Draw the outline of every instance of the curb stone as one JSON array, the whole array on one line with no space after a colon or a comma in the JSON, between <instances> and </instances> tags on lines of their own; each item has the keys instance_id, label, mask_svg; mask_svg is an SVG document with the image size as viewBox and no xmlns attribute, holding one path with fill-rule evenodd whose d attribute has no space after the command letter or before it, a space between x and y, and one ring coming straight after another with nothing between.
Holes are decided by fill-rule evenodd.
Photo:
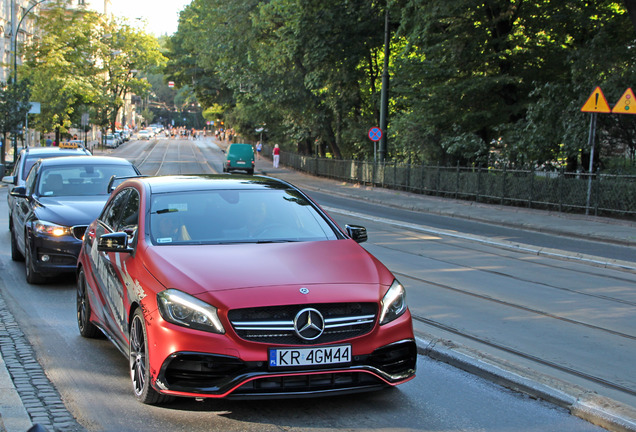
<instances>
[{"instance_id":1,"label":"curb stone","mask_svg":"<svg viewBox=\"0 0 636 432\"><path fill-rule=\"evenodd\" d=\"M566 383L551 377L527 376L509 365L503 365L504 361L493 357L486 357L482 354L476 354L457 344L447 340L435 339L429 335L418 332L416 339L419 354L452 366L511 390L524 394L536 399L541 399L554 405L568 410L570 414L613 432L636 432L636 413L633 408L604 397L599 397L580 387Z\"/></svg>"}]
</instances>

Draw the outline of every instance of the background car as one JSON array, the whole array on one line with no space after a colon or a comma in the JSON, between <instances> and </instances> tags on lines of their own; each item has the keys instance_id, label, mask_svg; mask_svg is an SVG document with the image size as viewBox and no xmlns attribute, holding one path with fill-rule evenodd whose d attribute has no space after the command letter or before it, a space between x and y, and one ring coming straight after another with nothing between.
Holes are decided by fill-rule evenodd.
<instances>
[{"instance_id":1,"label":"background car","mask_svg":"<svg viewBox=\"0 0 636 432\"><path fill-rule=\"evenodd\" d=\"M142 140L142 139L145 140L152 139L150 138L154 137L154 131L147 129L143 129L137 133L137 139Z\"/></svg>"},{"instance_id":2,"label":"background car","mask_svg":"<svg viewBox=\"0 0 636 432\"><path fill-rule=\"evenodd\" d=\"M25 260L26 278L29 283L42 283L46 277L59 273L74 271L82 239L86 228L99 214L109 195L108 186L112 176L123 177L136 176L140 173L129 161L119 158L96 156L79 156L41 159L31 169L24 186L17 186L9 193L16 199L12 215L11 234L11 256L13 260Z\"/></svg>"},{"instance_id":3,"label":"background car","mask_svg":"<svg viewBox=\"0 0 636 432\"><path fill-rule=\"evenodd\" d=\"M85 147L78 143L61 143L59 147L55 146L47 147L29 147L21 150L18 155L11 175L3 176L2 182L10 185L9 193L17 186L24 186L29 171L34 164L40 159L67 156L86 156L91 154ZM7 194L9 217L9 230L12 230L12 216L15 199L10 193Z\"/></svg>"},{"instance_id":4,"label":"background car","mask_svg":"<svg viewBox=\"0 0 636 432\"><path fill-rule=\"evenodd\" d=\"M114 148L118 147L119 143L117 137L113 134L107 134L104 139L104 145L108 148Z\"/></svg>"},{"instance_id":5,"label":"background car","mask_svg":"<svg viewBox=\"0 0 636 432\"><path fill-rule=\"evenodd\" d=\"M249 174L253 174L255 165L254 156L254 150L251 144L236 143L232 143L226 151L226 159L223 166L223 172L231 172L237 170L245 171Z\"/></svg>"},{"instance_id":6,"label":"background car","mask_svg":"<svg viewBox=\"0 0 636 432\"><path fill-rule=\"evenodd\" d=\"M82 245L77 268L77 316L80 335L93 338L102 330L128 358L134 393L139 401L150 404L166 402L174 396L224 398L268 398L320 396L367 391L398 385L414 377L417 357L410 313L406 305L405 290L388 269L357 243L367 240L365 228L348 225L344 231L300 190L287 183L267 177L214 175L153 177L125 180L113 193L98 219L89 226Z\"/></svg>"}]
</instances>

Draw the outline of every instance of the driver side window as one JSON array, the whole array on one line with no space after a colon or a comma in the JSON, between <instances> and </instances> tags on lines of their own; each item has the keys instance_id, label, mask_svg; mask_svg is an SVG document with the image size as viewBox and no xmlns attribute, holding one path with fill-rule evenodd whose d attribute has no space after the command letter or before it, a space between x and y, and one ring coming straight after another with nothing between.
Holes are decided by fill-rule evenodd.
<instances>
[{"instance_id":1,"label":"driver side window","mask_svg":"<svg viewBox=\"0 0 636 432\"><path fill-rule=\"evenodd\" d=\"M103 212L101 218L100 216L100 221L105 225L113 232L117 231L117 226L122 209L122 207L125 203L131 191L130 189L125 189L117 194L110 202Z\"/></svg>"},{"instance_id":2,"label":"driver side window","mask_svg":"<svg viewBox=\"0 0 636 432\"><path fill-rule=\"evenodd\" d=\"M39 163L37 163L31 169L27 178L25 184L27 190L27 194L31 194L34 190L35 192L35 187L37 180L39 172Z\"/></svg>"},{"instance_id":3,"label":"driver side window","mask_svg":"<svg viewBox=\"0 0 636 432\"><path fill-rule=\"evenodd\" d=\"M116 230L125 232L131 235L137 230L139 214L139 194L135 189L131 190L127 201L123 208L121 215L116 226Z\"/></svg>"}]
</instances>

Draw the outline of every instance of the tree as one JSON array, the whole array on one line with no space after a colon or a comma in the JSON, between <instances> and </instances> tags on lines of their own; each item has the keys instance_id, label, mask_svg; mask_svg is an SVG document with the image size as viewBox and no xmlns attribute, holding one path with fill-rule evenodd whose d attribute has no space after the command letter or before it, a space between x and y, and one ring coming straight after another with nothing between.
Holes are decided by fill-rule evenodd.
<instances>
[{"instance_id":1,"label":"tree","mask_svg":"<svg viewBox=\"0 0 636 432\"><path fill-rule=\"evenodd\" d=\"M66 132L81 114L81 108L88 107L92 112L91 118L97 126L114 128L118 111L123 104L123 96L130 91L143 96L150 86L140 72L161 66L165 61L156 39L124 22L107 20L105 16L89 11L67 9L67 0L58 0L39 18L39 26L42 30L42 37L26 48L26 62L20 73L31 80L33 96L43 104L38 125L45 131L57 130L57 134Z\"/></svg>"},{"instance_id":2,"label":"tree","mask_svg":"<svg viewBox=\"0 0 636 432\"><path fill-rule=\"evenodd\" d=\"M226 0L194 0L181 15L179 29L170 42L170 62L166 73L179 85L193 83L199 101L206 107L217 104L225 107L227 120L247 133L252 133L257 125L266 123L270 132L278 141L305 153L312 151L315 140L323 142L326 150L336 157L354 154L369 141L364 137L369 125L377 123L376 95L369 90L377 79L377 54L382 44L383 2L353 1L344 3L336 0L319 1L279 0L264 2L253 0L230 1Z\"/></svg>"},{"instance_id":3,"label":"tree","mask_svg":"<svg viewBox=\"0 0 636 432\"><path fill-rule=\"evenodd\" d=\"M25 121L26 116L30 109L30 94L28 81L24 80L17 83L10 82L9 84L4 83L0 83L0 132L2 135L2 151L0 151L0 164L4 164L6 159L6 153L8 146L8 134L19 134L19 128Z\"/></svg>"}]
</instances>

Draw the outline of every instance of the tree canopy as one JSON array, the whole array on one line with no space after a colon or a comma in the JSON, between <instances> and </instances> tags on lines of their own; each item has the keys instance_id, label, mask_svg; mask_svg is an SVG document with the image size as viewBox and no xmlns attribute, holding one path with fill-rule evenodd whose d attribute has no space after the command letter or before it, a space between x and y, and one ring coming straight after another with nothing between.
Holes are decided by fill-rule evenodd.
<instances>
[{"instance_id":1,"label":"tree canopy","mask_svg":"<svg viewBox=\"0 0 636 432\"><path fill-rule=\"evenodd\" d=\"M104 15L89 11L67 8L68 0L57 0L39 17L38 24L41 31L41 37L25 47L25 63L19 70L19 79L28 79L31 83L32 98L41 102L42 109L37 124L45 132L55 130L66 132L71 125L80 123L79 119L84 112L90 112L92 123L104 127L110 126L114 129L117 112L122 107L124 95L128 92L143 95L151 88L143 73L164 64L166 58L161 54L157 39L121 21L107 19Z\"/></svg>"},{"instance_id":2,"label":"tree canopy","mask_svg":"<svg viewBox=\"0 0 636 432\"><path fill-rule=\"evenodd\" d=\"M588 116L579 109L597 84L612 102L635 80L634 31L626 6L620 1L538 0L395 0L391 1L357 0L343 1L329 0L195 0L181 13L178 32L169 39L167 76L179 86L189 86L205 109L210 108L245 136L254 136L254 130L266 123L270 138L287 149L305 153L319 152L336 157L372 158L373 147L366 134L370 127L378 125L383 54L384 18L388 3L391 29L390 53L389 156L395 159L448 164L500 164L524 166L580 160L587 143ZM609 115L599 118L599 129L605 155L622 148L634 154L634 117Z\"/></svg>"}]
</instances>

